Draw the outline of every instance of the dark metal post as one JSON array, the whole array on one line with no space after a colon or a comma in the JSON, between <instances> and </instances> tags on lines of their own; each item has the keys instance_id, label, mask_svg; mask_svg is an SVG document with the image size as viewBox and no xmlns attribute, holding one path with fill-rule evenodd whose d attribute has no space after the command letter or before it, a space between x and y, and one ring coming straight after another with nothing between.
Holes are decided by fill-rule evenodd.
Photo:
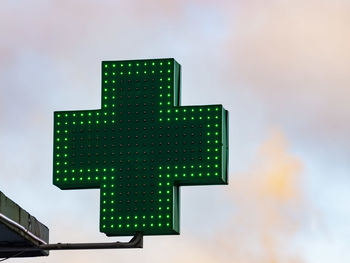
<instances>
[{"instance_id":1,"label":"dark metal post","mask_svg":"<svg viewBox=\"0 0 350 263\"><path fill-rule=\"evenodd\" d=\"M131 248L143 248L143 235L141 232L137 232L133 238L128 242L122 242L98 243L60 243L54 244L40 245L39 248L45 250L73 250L94 249L110 249Z\"/></svg>"}]
</instances>

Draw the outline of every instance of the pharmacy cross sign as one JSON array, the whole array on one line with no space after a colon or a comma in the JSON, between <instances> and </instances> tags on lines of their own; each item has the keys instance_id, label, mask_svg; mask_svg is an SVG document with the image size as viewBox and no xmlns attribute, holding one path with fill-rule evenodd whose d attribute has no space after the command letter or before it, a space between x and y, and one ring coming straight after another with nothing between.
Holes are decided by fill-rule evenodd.
<instances>
[{"instance_id":1,"label":"pharmacy cross sign","mask_svg":"<svg viewBox=\"0 0 350 263\"><path fill-rule=\"evenodd\" d=\"M110 236L134 235L137 231L147 235L179 234L179 185L202 185L227 184L228 140L227 111L220 105L198 106L180 106L180 65L173 59L152 59L154 60L102 61L102 110L59 111L54 113L54 156L53 183L61 189L77 189L100 188L100 231Z\"/></svg>"}]
</instances>

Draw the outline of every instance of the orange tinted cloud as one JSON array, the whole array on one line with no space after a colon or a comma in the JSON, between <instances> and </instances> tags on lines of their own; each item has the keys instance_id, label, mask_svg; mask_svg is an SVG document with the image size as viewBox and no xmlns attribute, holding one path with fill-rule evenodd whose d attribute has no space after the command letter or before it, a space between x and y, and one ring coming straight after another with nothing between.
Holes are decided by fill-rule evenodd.
<instances>
[{"instance_id":1,"label":"orange tinted cloud","mask_svg":"<svg viewBox=\"0 0 350 263\"><path fill-rule=\"evenodd\" d=\"M301 230L303 223L306 219L305 211L307 206L302 186L302 164L300 159L289 153L288 144L285 137L281 132L275 131L259 148L254 162L247 172L231 177L231 183L230 195L232 199L232 204L236 212L232 220L221 233L220 244L225 246L227 255L225 259L229 262L269 263L274 262L302 262L300 256L293 247L293 239L296 233ZM231 242L225 243L224 236L229 236Z\"/></svg>"},{"instance_id":2,"label":"orange tinted cloud","mask_svg":"<svg viewBox=\"0 0 350 263\"><path fill-rule=\"evenodd\" d=\"M258 189L255 190L261 197L282 202L281 203L298 200L300 195L300 174L302 166L300 160L288 154L287 150L288 148L287 141L282 133L275 131L271 138L262 145L258 152L256 167L253 167L257 170L252 172L258 177L257 180Z\"/></svg>"}]
</instances>

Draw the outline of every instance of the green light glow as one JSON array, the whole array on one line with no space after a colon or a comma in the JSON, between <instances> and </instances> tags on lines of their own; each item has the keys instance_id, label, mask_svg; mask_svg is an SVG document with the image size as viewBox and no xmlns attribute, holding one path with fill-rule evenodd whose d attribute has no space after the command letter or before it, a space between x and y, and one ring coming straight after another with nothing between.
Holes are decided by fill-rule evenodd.
<instances>
[{"instance_id":1,"label":"green light glow","mask_svg":"<svg viewBox=\"0 0 350 263\"><path fill-rule=\"evenodd\" d=\"M131 235L140 230L144 235L179 234L179 185L200 185L227 184L227 151L228 147L227 120L227 111L220 105L196 106L180 106L180 65L173 59L161 59L159 60L115 61L102 62L102 109L81 111L55 112L54 129L54 162L53 183L62 189L83 189L96 188L100 189L100 230L110 236Z\"/></svg>"}]
</instances>

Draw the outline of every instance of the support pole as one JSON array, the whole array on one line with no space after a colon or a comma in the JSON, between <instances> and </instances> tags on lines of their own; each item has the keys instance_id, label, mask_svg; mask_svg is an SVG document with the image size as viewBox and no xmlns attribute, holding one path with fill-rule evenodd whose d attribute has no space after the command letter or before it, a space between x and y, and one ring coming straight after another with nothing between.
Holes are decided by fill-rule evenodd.
<instances>
[{"instance_id":1,"label":"support pole","mask_svg":"<svg viewBox=\"0 0 350 263\"><path fill-rule=\"evenodd\" d=\"M143 235L141 232L137 232L133 238L128 242L122 242L98 243L60 243L54 244L40 245L39 248L45 250L73 250L94 249L111 249L132 248L143 248Z\"/></svg>"}]
</instances>

